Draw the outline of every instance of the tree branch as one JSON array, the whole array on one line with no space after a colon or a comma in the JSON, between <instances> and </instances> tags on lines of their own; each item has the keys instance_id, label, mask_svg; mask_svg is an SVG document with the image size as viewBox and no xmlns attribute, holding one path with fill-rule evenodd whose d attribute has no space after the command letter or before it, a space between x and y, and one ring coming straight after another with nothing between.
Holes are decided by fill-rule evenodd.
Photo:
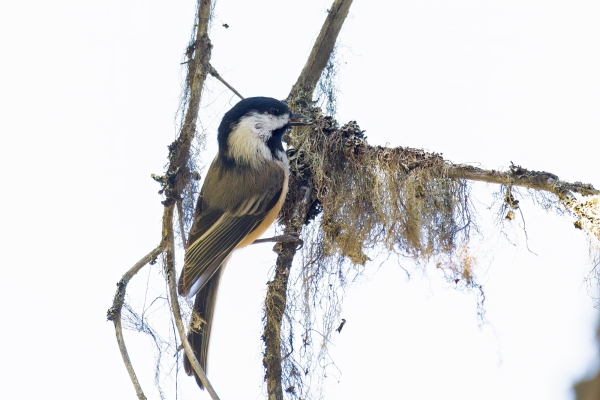
<instances>
[{"instance_id":1,"label":"tree branch","mask_svg":"<svg viewBox=\"0 0 600 400\"><path fill-rule=\"evenodd\" d=\"M351 6L353 0L335 0L328 12L328 15L316 40L310 55L289 97L301 92L304 94L301 96L308 100L312 99L313 92L330 57L335 45L337 38Z\"/></svg>"},{"instance_id":2,"label":"tree branch","mask_svg":"<svg viewBox=\"0 0 600 400\"><path fill-rule=\"evenodd\" d=\"M572 183L560 180L555 174L543 171L533 171L512 163L508 171L487 170L463 164L455 164L446 160L439 154L418 149L403 147L392 148L377 146L371 146L363 139L350 135L341 139L341 146L349 153L353 154L358 158L368 157L390 163L408 172L413 170L434 167L443 167L446 177L499 184L517 186L537 190L547 191L556 195L563 201L572 201L574 192L585 196L600 195L600 190L595 189L592 185L579 182ZM337 125L336 121L330 120L328 124ZM355 121L351 123L360 131Z\"/></svg>"},{"instance_id":3,"label":"tree branch","mask_svg":"<svg viewBox=\"0 0 600 400\"><path fill-rule=\"evenodd\" d=\"M274 279L268 285L265 303L266 322L263 337L265 344L265 351L262 364L266 367L266 375L268 395L269 400L283 400L282 377L281 338L281 326L287 302L287 289L289 274L298 246L296 242L280 242L275 246L275 250L278 254ZM290 223L285 226L284 234L298 237L300 233L309 208L312 203L313 191L311 185L301 187L302 196L290 199L295 202L293 208L296 212Z\"/></svg>"},{"instance_id":4,"label":"tree branch","mask_svg":"<svg viewBox=\"0 0 600 400\"><path fill-rule=\"evenodd\" d=\"M218 73L215 68L210 65L210 74L222 83L228 88L241 99L245 98L236 90L223 79Z\"/></svg>"},{"instance_id":5,"label":"tree branch","mask_svg":"<svg viewBox=\"0 0 600 400\"><path fill-rule=\"evenodd\" d=\"M354 175L363 167L387 172L387 176L400 181L413 178L423 181L449 178L460 182L460 186L466 187L465 180L480 181L545 191L557 195L560 203L578 217L575 227L582 229L600 240L600 209L597 198L582 201L576 197L575 193L587 196L600 194L592 185L578 182L573 183L562 181L554 174L542 171L531 171L513 164L507 171L486 170L465 165L457 165L443 159L440 154L427 152L423 150L401 147L393 148L369 145L362 131L356 122L352 121L338 129L338 121L314 111L315 124L302 133L295 132L288 141L293 147L290 153L292 167L288 197L282 211L282 219L285 234L299 234L307 218L307 213L317 198L315 193L326 194L334 197L339 194L334 187L329 186L331 182L350 181L359 178ZM266 346L264 360L269 398L282 399L281 377L282 373L280 340L281 322L287 299L287 282L295 251L288 243L276 247L279 254L277 262L275 277L268 287L266 305L266 323L264 335ZM329 201L319 196L324 212Z\"/></svg>"},{"instance_id":6,"label":"tree branch","mask_svg":"<svg viewBox=\"0 0 600 400\"><path fill-rule=\"evenodd\" d=\"M117 284L117 290L114 297L112 306L107 312L107 316L108 320L113 321L117 340L120 351L125 365L135 389L137 395L140 400L145 400L146 398L140 385L128 354L122 332L121 317L121 313L128 283L145 265L154 261L164 250L166 246L164 239L158 246L143 257L129 270L123 276Z\"/></svg>"},{"instance_id":7,"label":"tree branch","mask_svg":"<svg viewBox=\"0 0 600 400\"><path fill-rule=\"evenodd\" d=\"M576 227L585 231L600 240L600 205L597 197L590 199L580 199L575 196L576 193L585 196L600 196L600 190L595 189L591 184L561 181L555 174L543 171L533 171L512 163L507 171L487 170L467 165L455 164L446 160L439 154L417 149L402 147L391 148L378 146L370 146L365 139L363 132L354 120L338 129L338 123L333 118L318 116L315 129L322 130L327 133L314 139L322 141L316 148L329 148L325 141L340 142L335 146L347 155L346 162L370 165L374 164L409 174L424 170L435 171L435 176L499 184L509 187L521 187L551 193L557 196L562 206L570 210L578 219L575 223Z\"/></svg>"},{"instance_id":8,"label":"tree branch","mask_svg":"<svg viewBox=\"0 0 600 400\"><path fill-rule=\"evenodd\" d=\"M177 207L178 221L179 225L179 229L182 241L183 248L187 248L187 241L185 231L185 227L183 219L183 208L181 199L179 199L176 203Z\"/></svg>"},{"instance_id":9,"label":"tree branch","mask_svg":"<svg viewBox=\"0 0 600 400\"><path fill-rule=\"evenodd\" d=\"M585 231L600 241L600 209L597 197L590 200L578 200L573 194L577 193L584 196L599 196L600 192L591 185L578 182L573 183L560 180L556 175L542 171L531 171L519 166L511 165L510 170L506 172L482 169L464 165L454 165L446 162L448 176L477 181L523 187L535 190L545 191L556 195L564 207L568 208L577 218L574 226Z\"/></svg>"},{"instance_id":10,"label":"tree branch","mask_svg":"<svg viewBox=\"0 0 600 400\"><path fill-rule=\"evenodd\" d=\"M210 72L210 63L212 44L207 34L212 4L211 0L199 0L198 5L196 38L188 47L186 54L190 59L188 63L188 72L186 78L187 88L189 95L181 129L177 138L169 147L169 165L163 180L165 187L163 188L166 199L162 202L166 206L179 199L183 189L189 182L191 174L187 165L190 158L190 148L196 132L196 123L199 110L203 87L207 76Z\"/></svg>"},{"instance_id":11,"label":"tree branch","mask_svg":"<svg viewBox=\"0 0 600 400\"><path fill-rule=\"evenodd\" d=\"M155 260L166 248L170 248L170 255L172 260L173 222L174 205L181 199L182 190L189 184L191 173L188 167L191 145L196 133L196 124L204 83L209 70L212 45L208 36L208 29L212 4L211 0L199 0L198 5L195 40L189 45L186 54L188 58L188 72L186 78L186 91L184 98L188 96L182 124L178 137L169 147L169 163L166 174L161 177L153 176L162 186L161 192L165 194L162 228L162 239L160 245L145 256L128 271L118 283L118 288L113 301L113 305L108 311L108 319L114 322L118 344L125 364L139 399L146 399L134 371L126 349L122 333L121 320L121 311L124 301L127 285L132 277L149 262ZM183 343L187 343L186 352L191 355L190 360L197 363L184 334L180 331ZM176 292L170 296L175 297L174 302L178 301ZM178 313L179 307L173 307ZM210 387L208 381L205 387ZM198 373L201 377L205 375ZM181 319L179 314L179 324ZM215 393L213 398L217 398Z\"/></svg>"},{"instance_id":12,"label":"tree branch","mask_svg":"<svg viewBox=\"0 0 600 400\"><path fill-rule=\"evenodd\" d=\"M449 177L461 178L469 180L524 187L530 189L547 191L557 195L562 200L566 201L572 199L572 193L578 193L585 196L592 195L599 195L600 191L593 188L592 184L584 184L580 182L573 183L562 181L555 175L544 171L530 171L520 166L511 166L510 171L503 172L494 170L486 170L466 165L457 165L446 162L446 167Z\"/></svg>"},{"instance_id":13,"label":"tree branch","mask_svg":"<svg viewBox=\"0 0 600 400\"><path fill-rule=\"evenodd\" d=\"M269 283L265 303L266 320L263 337L265 344L265 350L263 361L266 371L267 391L269 400L283 400L282 374L281 335L281 325L287 302L287 289L289 274L297 248L295 243L281 243L275 246L278 255L274 279ZM307 61L296 83L292 88L288 97L288 103L295 112L303 105L312 104L312 95L322 73L330 57L342 26L348 13L352 0L335 0L324 23ZM289 220L283 221L284 229L284 234L299 236L310 207L313 202L314 196L312 181L303 179L290 179L290 185L287 202L291 202L292 215ZM310 108L301 112L310 112Z\"/></svg>"},{"instance_id":14,"label":"tree branch","mask_svg":"<svg viewBox=\"0 0 600 400\"><path fill-rule=\"evenodd\" d=\"M165 270L167 277L172 311L185 353L184 357L187 356L194 370L202 383L207 390L213 400L218 400L219 398L199 363L188 340L182 320L178 299L176 284L174 257L174 236L171 223L167 243L167 256L165 266ZM171 215L172 218L172 210Z\"/></svg>"}]
</instances>

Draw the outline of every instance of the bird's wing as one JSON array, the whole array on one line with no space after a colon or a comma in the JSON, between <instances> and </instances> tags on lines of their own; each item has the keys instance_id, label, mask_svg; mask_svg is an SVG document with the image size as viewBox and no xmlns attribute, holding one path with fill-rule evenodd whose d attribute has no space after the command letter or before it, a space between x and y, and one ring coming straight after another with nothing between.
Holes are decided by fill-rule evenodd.
<instances>
[{"instance_id":1,"label":"bird's wing","mask_svg":"<svg viewBox=\"0 0 600 400\"><path fill-rule=\"evenodd\" d=\"M238 169L231 171L220 169L221 175L208 173L205 181L214 180L210 186L225 192L217 196L213 193L203 192L200 197L192 230L190 233L189 246L186 252L184 266L179 282L179 294L192 297L215 273L226 258L246 236L259 226L267 214L277 203L283 191L285 173L283 169L276 167L266 172L270 174L270 179L265 180L264 187L258 187L250 172ZM253 185L251 191L244 189L249 184ZM220 199L218 204L214 201L215 197Z\"/></svg>"},{"instance_id":2,"label":"bird's wing","mask_svg":"<svg viewBox=\"0 0 600 400\"><path fill-rule=\"evenodd\" d=\"M255 215L233 216L225 214L213 225L207 234L192 244L188 249L185 259L184 270L179 282L179 288L180 294L192 296L208 281L217 270L223 261L248 234L261 222L262 218Z\"/></svg>"}]
</instances>

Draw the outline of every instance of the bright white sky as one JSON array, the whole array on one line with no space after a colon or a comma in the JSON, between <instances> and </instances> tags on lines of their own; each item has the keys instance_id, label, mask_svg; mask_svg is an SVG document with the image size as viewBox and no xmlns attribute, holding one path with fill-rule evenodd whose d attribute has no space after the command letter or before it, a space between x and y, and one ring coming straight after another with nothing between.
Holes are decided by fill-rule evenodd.
<instances>
[{"instance_id":1,"label":"bright white sky","mask_svg":"<svg viewBox=\"0 0 600 400\"><path fill-rule=\"evenodd\" d=\"M158 186L149 175L162 172L173 136L181 79L180 63L194 18L194 1L120 1L88 2L59 0L3 3L0 7L0 141L3 182L1 225L4 271L1 287L3 314L0 391L1 398L128 399L136 398L114 340L113 325L104 319L118 280L124 271L159 242L161 210ZM340 79L339 120L356 119L374 144L406 145L443 153L448 160L504 169L513 161L530 169L551 171L564 179L600 184L598 161L600 121L600 4L596 1L409 1L376 3L356 0L339 40ZM487 324L479 327L474 296L455 291L433 269L408 279L395 260L372 266L348 294L343 315L348 321L341 335L336 334L330 350L337 367L328 371L326 399L572 399L571 384L598 365L594 332L597 316L584 278L589 265L585 234L572 228L572 220L546 213L522 200L531 253L518 226L505 228L507 241L487 209L494 186L478 185L475 192L484 241L479 249L480 281L486 289ZM213 66L244 95L284 98L301 70L331 1L219 0L213 25ZM230 264L222 286L213 335L209 376L222 399L262 399L261 307L274 256L266 244L238 253ZM215 129L223 113L237 101L219 82L209 80L201 123L211 138L202 162L213 158ZM147 337L128 334L134 364L149 398L159 398L152 384L152 348ZM198 395L192 378L182 377L183 399L208 398L206 392ZM159 269L144 270L133 287L142 305L146 280ZM159 291L160 287L149 290L148 299Z\"/></svg>"}]
</instances>

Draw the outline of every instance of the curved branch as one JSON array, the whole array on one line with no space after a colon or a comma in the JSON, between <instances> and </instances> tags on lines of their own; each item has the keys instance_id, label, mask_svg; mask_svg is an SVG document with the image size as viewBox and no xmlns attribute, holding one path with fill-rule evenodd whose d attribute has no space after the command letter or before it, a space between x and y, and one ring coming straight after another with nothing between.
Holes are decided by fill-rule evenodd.
<instances>
[{"instance_id":1,"label":"curved branch","mask_svg":"<svg viewBox=\"0 0 600 400\"><path fill-rule=\"evenodd\" d=\"M123 276L117 284L117 290L114 297L112 306L107 312L107 316L108 320L113 321L118 344L125 365L135 389L137 395L140 400L145 400L146 398L140 385L134 370L126 348L122 332L121 319L121 313L124 301L127 286L132 277L143 268L146 264L151 263L163 252L166 246L166 241L163 240L158 246L143 257L129 270Z\"/></svg>"},{"instance_id":2,"label":"curved branch","mask_svg":"<svg viewBox=\"0 0 600 400\"><path fill-rule=\"evenodd\" d=\"M153 260L169 246L169 240L173 241L173 208L175 203L181 199L182 190L188 185L191 175L187 166L190 158L190 148L196 132L196 123L204 84L207 75L210 71L210 62L212 45L208 36L212 0L199 0L198 5L195 40L188 47L186 54L189 59L187 63L188 71L186 78L186 91L189 95L180 132L177 138L169 147L169 163L165 176L153 176L163 187L161 192L165 194L162 230L162 240L159 246L146 255L127 272L118 283L118 288L114 298L112 307L108 311L108 319L114 322L118 344L125 364L139 399L146 399L132 366L123 338L121 323L121 311L124 301L127 285L130 280L140 269ZM193 356L188 344L186 351ZM183 342L188 343L183 334ZM175 302L177 301L175 292ZM178 311L178 307L173 308ZM179 324L181 319L179 314Z\"/></svg>"},{"instance_id":3,"label":"curved branch","mask_svg":"<svg viewBox=\"0 0 600 400\"><path fill-rule=\"evenodd\" d=\"M174 259L174 236L171 223L167 241L167 254L165 266L165 270L168 282L170 302L172 311L185 353L184 357L187 356L194 370L202 383L207 390L213 400L218 400L219 398L207 377L201 367L187 338L182 320L178 299L178 295L176 287L176 283ZM172 210L171 217L172 219Z\"/></svg>"}]
</instances>

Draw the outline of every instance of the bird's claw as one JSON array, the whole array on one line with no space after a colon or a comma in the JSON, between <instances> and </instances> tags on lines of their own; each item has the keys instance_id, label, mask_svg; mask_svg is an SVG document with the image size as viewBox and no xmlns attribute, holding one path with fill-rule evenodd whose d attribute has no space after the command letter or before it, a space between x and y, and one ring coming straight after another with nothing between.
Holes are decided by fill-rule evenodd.
<instances>
[{"instance_id":1,"label":"bird's claw","mask_svg":"<svg viewBox=\"0 0 600 400\"><path fill-rule=\"evenodd\" d=\"M275 236L270 238L258 239L253 242L253 244L265 243L270 242L274 242L279 244L284 243L297 243L297 250L301 249L304 243L302 239L300 239L299 234L292 233L290 234L286 234Z\"/></svg>"}]
</instances>

